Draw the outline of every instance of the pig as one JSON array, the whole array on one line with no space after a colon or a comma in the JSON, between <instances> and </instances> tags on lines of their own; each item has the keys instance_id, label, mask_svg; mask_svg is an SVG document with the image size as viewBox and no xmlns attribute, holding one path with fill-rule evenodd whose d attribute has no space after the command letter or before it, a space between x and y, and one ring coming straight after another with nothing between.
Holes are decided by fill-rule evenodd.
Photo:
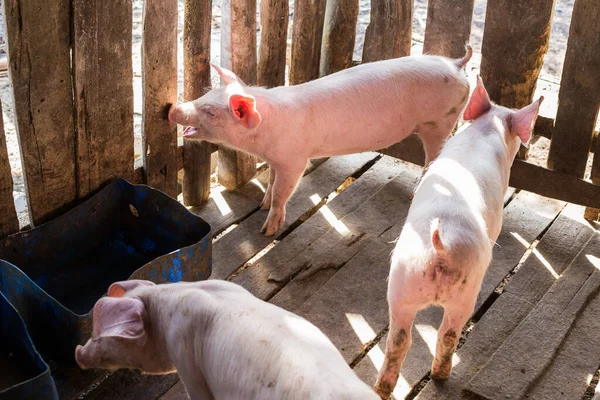
<instances>
[{"instance_id":1,"label":"pig","mask_svg":"<svg viewBox=\"0 0 600 400\"><path fill-rule=\"evenodd\" d=\"M208 141L252 154L267 162L270 167L270 178L261 207L270 210L261 231L269 237L281 228L285 220L285 206L300 180L309 159L378 150L396 143L416 132L423 141L427 164L437 156L443 143L451 133L460 114L466 104L470 88L463 68L471 58L472 50L467 44L466 56L457 60L432 55L412 56L363 64L300 85L270 88L246 86L232 71L213 65L225 85L214 89L194 101L171 106L168 115L169 121L188 126L183 134L183 138Z\"/></svg>"},{"instance_id":2,"label":"pig","mask_svg":"<svg viewBox=\"0 0 600 400\"><path fill-rule=\"evenodd\" d=\"M80 368L133 368L152 374L178 373L191 399L254 399L258 400L281 399L347 399L366 400L379 398L372 388L357 377L333 344L317 327L299 316L256 298L241 286L225 281L215 280L156 285L149 281L131 280L111 284L107 295L97 302L93 311L93 331L91 339L83 346L76 346L75 358Z\"/></svg>"},{"instance_id":3,"label":"pig","mask_svg":"<svg viewBox=\"0 0 600 400\"><path fill-rule=\"evenodd\" d=\"M476 87L464 112L464 119L472 122L470 126L447 141L438 157L429 167L418 185L406 220L392 255L387 294L390 319L390 328L386 344L385 360L374 387L383 400L388 398L395 387L405 356L411 344L411 331L416 312L430 305L438 305L444 308L444 317L438 332L436 350L431 369L431 378L442 380L450 376L453 356L463 328L473 312L483 278L491 261L493 246L501 230L503 214L503 198L508 186L510 169L521 144L528 145L543 97L520 110L513 110L492 103L479 76Z\"/></svg>"}]
</instances>

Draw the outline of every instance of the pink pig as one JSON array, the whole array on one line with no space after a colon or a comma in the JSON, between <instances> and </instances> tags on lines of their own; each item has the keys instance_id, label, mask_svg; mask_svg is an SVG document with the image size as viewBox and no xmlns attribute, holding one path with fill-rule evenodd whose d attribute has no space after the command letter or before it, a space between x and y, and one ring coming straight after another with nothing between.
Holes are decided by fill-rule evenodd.
<instances>
[{"instance_id":1,"label":"pink pig","mask_svg":"<svg viewBox=\"0 0 600 400\"><path fill-rule=\"evenodd\" d=\"M155 374L178 372L191 400L228 399L262 400L297 399L321 399L374 400L379 398L371 388L357 377L332 343L319 329L301 317L258 299L240 286L226 281L213 280L201 282L156 285L148 281L131 280L115 283L108 289L108 296L97 301L93 313L93 335L85 346L77 346L75 353L76 361L81 368L132 368Z\"/></svg>"},{"instance_id":2,"label":"pink pig","mask_svg":"<svg viewBox=\"0 0 600 400\"><path fill-rule=\"evenodd\" d=\"M471 47L467 45L467 52L464 58L456 60L438 56L413 56L363 64L304 84L267 89L247 86L232 72L214 65L225 85L210 91L197 100L170 107L169 121L189 126L184 133L185 139L194 139L217 143L258 156L270 165L270 181L261 207L270 210L266 221L261 230L270 236L283 226L285 218L285 205L296 187L309 159L378 150L396 143L414 133L418 133L423 141L427 164L437 156L442 145L451 132L467 101L469 90L468 80L462 70L472 55Z\"/></svg>"},{"instance_id":3,"label":"pink pig","mask_svg":"<svg viewBox=\"0 0 600 400\"><path fill-rule=\"evenodd\" d=\"M444 310L444 319L439 329L435 356L432 364L431 375L433 379L447 379L451 373L453 356L463 327L472 314L483 279L492 258L492 248L501 230L503 214L503 197L507 189L511 166L521 143L528 145L542 98L518 111L492 104L479 77L478 83L464 113L464 120L474 120L468 128L452 137L443 148L438 158L430 165L418 186L407 218L393 253L388 288L388 299L390 310L390 328L387 341L384 365L379 374L375 388L382 398L388 398L395 387L403 361L411 343L411 329L416 313L431 304L442 306Z\"/></svg>"}]
</instances>

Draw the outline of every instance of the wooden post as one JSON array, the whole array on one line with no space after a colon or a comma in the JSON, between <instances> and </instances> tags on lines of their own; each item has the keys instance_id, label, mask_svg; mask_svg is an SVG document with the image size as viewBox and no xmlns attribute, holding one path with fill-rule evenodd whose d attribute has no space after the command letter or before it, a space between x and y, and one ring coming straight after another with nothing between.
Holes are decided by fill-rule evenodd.
<instances>
[{"instance_id":1,"label":"wooden post","mask_svg":"<svg viewBox=\"0 0 600 400\"><path fill-rule=\"evenodd\" d=\"M15 208L13 193L13 183L6 142L5 138L4 125L0 103L0 239L18 231L19 229L19 223Z\"/></svg>"},{"instance_id":2,"label":"wooden post","mask_svg":"<svg viewBox=\"0 0 600 400\"><path fill-rule=\"evenodd\" d=\"M290 85L294 85L304 83L315 79L319 77L319 68L325 11L326 7L326 0L294 0L294 11L292 35L291 56L290 74L289 79Z\"/></svg>"},{"instance_id":3,"label":"wooden post","mask_svg":"<svg viewBox=\"0 0 600 400\"><path fill-rule=\"evenodd\" d=\"M482 47L481 75L491 99L504 106L514 108L520 108L531 103L539 74L541 70L544 57L547 51L550 33L550 28L555 0L532 0L528 1L514 0L496 0L488 3L486 13L485 28ZM526 158L526 149L522 147L519 154L520 158Z\"/></svg>"},{"instance_id":4,"label":"wooden post","mask_svg":"<svg viewBox=\"0 0 600 400\"><path fill-rule=\"evenodd\" d=\"M471 27L474 4L474 0L457 0L453 1L441 0L429 0L428 5L426 26L423 50L423 54L441 55L453 58L460 58L464 56L465 52L465 44L470 40Z\"/></svg>"},{"instance_id":5,"label":"wooden post","mask_svg":"<svg viewBox=\"0 0 600 400\"><path fill-rule=\"evenodd\" d=\"M285 86L285 80L286 52L289 15L289 0L262 0L260 6L261 37L260 42L260 52L258 64L258 85L268 87Z\"/></svg>"},{"instance_id":6,"label":"wooden post","mask_svg":"<svg viewBox=\"0 0 600 400\"><path fill-rule=\"evenodd\" d=\"M221 65L233 71L248 85L256 85L257 75L256 34L256 0L223 0L222 5L221 58ZM256 161L254 156L248 154L223 147L219 147L218 172L219 183L231 190L241 187L251 179L256 174Z\"/></svg>"},{"instance_id":7,"label":"wooden post","mask_svg":"<svg viewBox=\"0 0 600 400\"><path fill-rule=\"evenodd\" d=\"M410 54L412 34L413 0L371 0L371 19L366 31L362 59L363 63L411 55Z\"/></svg>"},{"instance_id":8,"label":"wooden post","mask_svg":"<svg viewBox=\"0 0 600 400\"><path fill-rule=\"evenodd\" d=\"M600 140L596 140L596 144L593 161L591 175L591 179L593 183L600 186ZM600 208L586 208L584 215L585 219L590 219L600 221Z\"/></svg>"},{"instance_id":9,"label":"wooden post","mask_svg":"<svg viewBox=\"0 0 600 400\"><path fill-rule=\"evenodd\" d=\"M14 92L16 124L20 144L27 195L32 225L37 225L65 211L74 203L76 196L74 114L71 78L71 66L70 43L71 36L69 0L4 0L3 4L6 24L9 70Z\"/></svg>"},{"instance_id":10,"label":"wooden post","mask_svg":"<svg viewBox=\"0 0 600 400\"><path fill-rule=\"evenodd\" d=\"M325 20L321 51L320 72L320 76L324 76L351 67L355 43L357 19L358 19L359 4L358 0L328 0L325 15Z\"/></svg>"},{"instance_id":11,"label":"wooden post","mask_svg":"<svg viewBox=\"0 0 600 400\"><path fill-rule=\"evenodd\" d=\"M594 0L575 0L559 94L559 104L550 146L547 164L549 168L581 177L584 175L595 125L600 107L600 33L600 4Z\"/></svg>"},{"instance_id":12,"label":"wooden post","mask_svg":"<svg viewBox=\"0 0 600 400\"><path fill-rule=\"evenodd\" d=\"M144 5L142 53L142 78L144 107L143 111L142 130L144 171L146 183L164 192L170 196L176 198L178 193L177 182L177 132L176 125L168 122L167 117L168 107L177 100L177 22L178 13L177 0L146 0Z\"/></svg>"},{"instance_id":13,"label":"wooden post","mask_svg":"<svg viewBox=\"0 0 600 400\"><path fill-rule=\"evenodd\" d=\"M211 87L210 70L210 52L211 36L212 0L185 0L184 7L184 29L183 40L184 62L184 100L190 101L202 96L206 87ZM210 192L211 158L211 144L204 142L184 139L183 150L183 164L184 172L182 189L184 204L188 206L198 206L208 199Z\"/></svg>"},{"instance_id":14,"label":"wooden post","mask_svg":"<svg viewBox=\"0 0 600 400\"><path fill-rule=\"evenodd\" d=\"M133 114L132 27L132 7L131 0L118 0L107 2L100 0L73 0L73 73L76 117L77 189L78 198L83 199L100 188L103 184L112 179L118 177L131 181L133 177L134 142L133 133Z\"/></svg>"}]
</instances>

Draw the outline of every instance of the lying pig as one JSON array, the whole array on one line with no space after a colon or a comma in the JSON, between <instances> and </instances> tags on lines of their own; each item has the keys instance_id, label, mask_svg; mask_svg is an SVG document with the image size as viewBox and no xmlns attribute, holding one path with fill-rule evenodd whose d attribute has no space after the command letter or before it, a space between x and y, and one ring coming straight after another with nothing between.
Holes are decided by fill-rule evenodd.
<instances>
[{"instance_id":1,"label":"lying pig","mask_svg":"<svg viewBox=\"0 0 600 400\"><path fill-rule=\"evenodd\" d=\"M212 281L155 285L148 281L132 280L112 284L108 291L108 296L97 301L93 314L93 335L84 347L78 345L74 354L80 368L132 368L155 374L171 373L177 371L191 399L254 399L259 400L278 399L377 399L375 392L357 377L331 342L319 329L304 319L269 303L263 302L238 285L224 281Z\"/></svg>"},{"instance_id":2,"label":"lying pig","mask_svg":"<svg viewBox=\"0 0 600 400\"><path fill-rule=\"evenodd\" d=\"M472 314L485 272L492 259L492 248L501 230L503 214L503 198L508 186L511 166L521 143L528 145L543 97L518 111L496 105L491 102L480 78L466 109L463 118L474 121L468 128L452 137L444 146L439 156L429 167L418 186L404 226L393 253L388 288L388 299L390 310L390 325L384 364L379 374L375 388L382 398L388 398L395 387L403 361L411 343L411 329L416 313L432 303L444 307L444 319L439 329L435 356L432 364L431 375L433 379L447 379L451 373L453 356L463 327Z\"/></svg>"},{"instance_id":3,"label":"lying pig","mask_svg":"<svg viewBox=\"0 0 600 400\"><path fill-rule=\"evenodd\" d=\"M414 56L363 64L304 84L269 89L247 86L232 72L213 65L226 85L210 91L195 101L172 106L168 114L169 121L188 126L183 135L187 139L194 139L217 143L258 156L270 165L270 181L262 203L264 209L270 209L267 219L261 230L269 237L282 227L285 219L285 205L296 187L309 159L378 150L397 143L416 131L423 141L427 164L437 156L443 143L451 132L468 99L469 87L467 78L462 70L471 57L471 47L467 45L467 54L459 61L437 56Z\"/></svg>"}]
</instances>

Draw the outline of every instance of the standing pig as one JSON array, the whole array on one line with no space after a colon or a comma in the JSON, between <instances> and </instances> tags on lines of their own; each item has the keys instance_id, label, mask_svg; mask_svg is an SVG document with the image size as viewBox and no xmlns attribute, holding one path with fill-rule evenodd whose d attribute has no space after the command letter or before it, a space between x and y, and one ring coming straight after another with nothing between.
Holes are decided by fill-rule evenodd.
<instances>
[{"instance_id":1,"label":"standing pig","mask_svg":"<svg viewBox=\"0 0 600 400\"><path fill-rule=\"evenodd\" d=\"M533 128L543 98L517 111L492 104L479 77L478 83L464 113L465 120L475 120L468 128L452 137L443 148L440 155L429 167L417 189L404 226L393 253L388 288L388 301L390 309L390 326L384 364L379 374L375 388L382 398L388 398L396 384L403 361L411 343L411 329L416 313L432 303L444 307L444 319L439 329L435 356L432 364L431 375L433 379L447 379L451 373L453 356L463 327L472 314L483 278L492 258L492 248L501 230L503 213L503 196L507 189L511 166L521 143L527 145L531 137Z\"/></svg>"},{"instance_id":2,"label":"standing pig","mask_svg":"<svg viewBox=\"0 0 600 400\"><path fill-rule=\"evenodd\" d=\"M93 335L84 347L78 345L74 354L80 368L132 368L155 374L171 373L177 371L191 399L242 399L246 400L293 399L352 399L361 400L378 399L377 394L356 376L332 343L319 329L301 317L258 299L241 287L230 282L213 280L201 282L156 285L148 281L131 280L112 284L108 291L108 296L97 301L93 313Z\"/></svg>"},{"instance_id":3,"label":"standing pig","mask_svg":"<svg viewBox=\"0 0 600 400\"><path fill-rule=\"evenodd\" d=\"M261 230L269 237L284 225L286 203L296 187L309 159L378 150L396 143L414 133L418 133L423 141L427 164L437 156L442 145L451 132L468 99L469 85L466 76L462 70L473 54L469 45L464 59L456 60L438 56L414 56L363 64L304 84L269 89L247 86L232 72L213 65L226 85L210 91L195 101L172 106L169 112L169 121L188 126L183 135L187 139L194 139L217 143L258 156L270 165L270 181L262 203L264 209L270 209L267 219Z\"/></svg>"}]
</instances>

